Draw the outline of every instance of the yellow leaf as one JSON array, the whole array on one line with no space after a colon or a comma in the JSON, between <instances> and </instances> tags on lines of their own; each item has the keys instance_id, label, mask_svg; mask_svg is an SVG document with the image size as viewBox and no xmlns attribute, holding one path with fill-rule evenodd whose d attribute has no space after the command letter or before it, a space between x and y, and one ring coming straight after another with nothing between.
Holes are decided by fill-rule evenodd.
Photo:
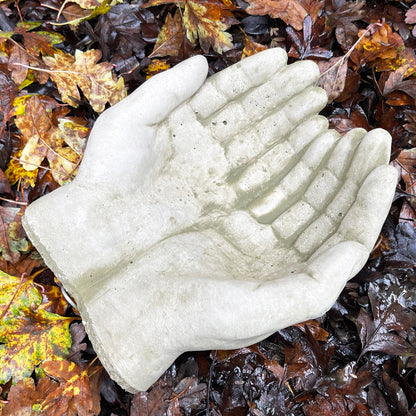
<instances>
[{"instance_id":1,"label":"yellow leaf","mask_svg":"<svg viewBox=\"0 0 416 416\"><path fill-rule=\"evenodd\" d=\"M34 188L38 173L38 168L29 171L23 168L22 164L16 159L20 159L21 155L21 151L16 152L18 153L13 154L12 158L10 158L5 174L10 184L13 185L17 183L20 179L20 184L25 188L30 186Z\"/></svg>"},{"instance_id":2,"label":"yellow leaf","mask_svg":"<svg viewBox=\"0 0 416 416\"><path fill-rule=\"evenodd\" d=\"M63 101L74 107L78 106L77 100L80 100L79 87L95 111L100 112L104 111L107 101L112 105L119 101L126 96L126 91L124 87L124 81L121 77L118 82L112 72L113 65L107 62L98 63L102 55L100 51L91 49L85 52L77 50L74 58L71 54L61 53L57 54L53 57L44 57L44 62L50 70L50 77L55 82L60 93Z\"/></svg>"},{"instance_id":3,"label":"yellow leaf","mask_svg":"<svg viewBox=\"0 0 416 416\"><path fill-rule=\"evenodd\" d=\"M2 318L0 322L0 359L2 363L0 370L0 383L4 384L12 378L14 382L30 376L34 369L46 359L61 359L67 355L71 344L71 336L69 332L69 325L75 318L67 318L46 311L40 308L42 301L42 296L33 282L34 276L23 278L14 277L0 271L0 311Z\"/></svg>"},{"instance_id":4,"label":"yellow leaf","mask_svg":"<svg viewBox=\"0 0 416 416\"><path fill-rule=\"evenodd\" d=\"M148 75L146 75L146 79L150 78L158 73L162 72L170 68L170 64L168 64L166 60L164 60L154 59L147 67L142 70Z\"/></svg>"},{"instance_id":5,"label":"yellow leaf","mask_svg":"<svg viewBox=\"0 0 416 416\"><path fill-rule=\"evenodd\" d=\"M245 39L246 40L244 49L243 50L242 59L255 54L259 52L267 49L267 46L260 44L250 40L248 36L244 33Z\"/></svg>"}]
</instances>

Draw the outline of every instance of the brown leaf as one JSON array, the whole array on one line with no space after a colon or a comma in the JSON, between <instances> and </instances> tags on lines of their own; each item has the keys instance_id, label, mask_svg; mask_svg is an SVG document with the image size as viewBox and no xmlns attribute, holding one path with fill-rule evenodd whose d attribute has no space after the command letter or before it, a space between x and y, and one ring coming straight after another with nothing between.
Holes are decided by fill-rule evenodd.
<instances>
[{"instance_id":1,"label":"brown leaf","mask_svg":"<svg viewBox=\"0 0 416 416\"><path fill-rule=\"evenodd\" d=\"M149 7L163 4L174 3L183 10L182 18L187 38L194 44L198 39L202 50L207 54L211 47L220 54L233 48L232 37L229 33L225 32L231 24L236 22L231 11L237 8L228 0L181 0L176 2L172 0L152 0L142 5L142 7Z\"/></svg>"},{"instance_id":2,"label":"brown leaf","mask_svg":"<svg viewBox=\"0 0 416 416\"><path fill-rule=\"evenodd\" d=\"M416 22L416 5L414 5L409 9L407 10L406 14L405 23L411 24L415 24ZM412 31L413 36L416 37L416 26L415 26Z\"/></svg>"},{"instance_id":3,"label":"brown leaf","mask_svg":"<svg viewBox=\"0 0 416 416\"><path fill-rule=\"evenodd\" d=\"M41 378L36 386L32 378L26 378L19 381L14 385L11 388L7 398L7 403L3 410L2 416L32 416L36 414L33 409L37 409L44 397L51 393L53 393L58 386L59 385L48 377Z\"/></svg>"},{"instance_id":4,"label":"brown leaf","mask_svg":"<svg viewBox=\"0 0 416 416\"><path fill-rule=\"evenodd\" d=\"M369 30L360 30L358 35L361 39L351 54L351 60L357 68L362 68L366 66L375 67L377 71L386 71L393 70L397 67L397 63L400 58L399 52L404 46L404 42L400 35L392 31L391 27L387 23L383 22L384 23L375 25Z\"/></svg>"},{"instance_id":5,"label":"brown leaf","mask_svg":"<svg viewBox=\"0 0 416 416\"><path fill-rule=\"evenodd\" d=\"M317 341L323 341L327 342L329 334L326 330L321 327L319 322L315 320L309 320L295 325L293 325L299 328L303 331L305 331L305 326L307 326L309 330Z\"/></svg>"},{"instance_id":6,"label":"brown leaf","mask_svg":"<svg viewBox=\"0 0 416 416\"><path fill-rule=\"evenodd\" d=\"M336 8L333 13L329 14L327 23L330 28L335 28L335 35L338 42L343 48L345 52L350 49L355 42L358 32L358 27L353 22L363 19L366 15L365 10L362 9L366 4L365 0L358 0L351 2L333 2L333 4L340 4L340 7Z\"/></svg>"},{"instance_id":7,"label":"brown leaf","mask_svg":"<svg viewBox=\"0 0 416 416\"><path fill-rule=\"evenodd\" d=\"M346 78L348 66L348 60L344 56L340 57L335 57L326 62L324 61L319 61L318 65L321 72L321 75L316 85L324 88L327 93L328 97L328 103L330 103L335 99L339 97L345 87Z\"/></svg>"},{"instance_id":8,"label":"brown leaf","mask_svg":"<svg viewBox=\"0 0 416 416\"><path fill-rule=\"evenodd\" d=\"M253 15L260 15L260 16L268 14L271 18L280 18L287 24L292 26L297 30L301 30L304 18L308 15L306 11L298 0L248 0L249 6L245 9L246 13Z\"/></svg>"},{"instance_id":9,"label":"brown leaf","mask_svg":"<svg viewBox=\"0 0 416 416\"><path fill-rule=\"evenodd\" d=\"M183 42L185 34L185 30L181 14L178 9L173 17L168 13L164 24L160 31L155 45L152 52L149 56L150 58L154 57L173 56L178 56L180 48Z\"/></svg>"},{"instance_id":10,"label":"brown leaf","mask_svg":"<svg viewBox=\"0 0 416 416\"><path fill-rule=\"evenodd\" d=\"M58 361L47 361L43 363L43 369L48 376L58 381L59 385L55 390L47 395L41 405L41 414L47 416L83 416L98 415L100 409L94 404L93 393L91 389L89 376L86 370L82 370L77 364L64 360Z\"/></svg>"}]
</instances>

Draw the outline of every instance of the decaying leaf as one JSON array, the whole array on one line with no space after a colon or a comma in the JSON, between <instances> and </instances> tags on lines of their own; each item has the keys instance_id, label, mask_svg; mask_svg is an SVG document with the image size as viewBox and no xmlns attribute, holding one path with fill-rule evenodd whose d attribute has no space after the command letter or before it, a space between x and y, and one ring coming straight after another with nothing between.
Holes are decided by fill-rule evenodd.
<instances>
[{"instance_id":1,"label":"decaying leaf","mask_svg":"<svg viewBox=\"0 0 416 416\"><path fill-rule=\"evenodd\" d=\"M5 383L12 378L14 383L29 376L46 359L61 359L67 355L71 344L71 337L69 331L69 325L75 318L67 318L45 311L42 307L42 296L34 282L34 276L18 278L0 271L0 359L2 363L0 370L0 382Z\"/></svg>"},{"instance_id":2,"label":"decaying leaf","mask_svg":"<svg viewBox=\"0 0 416 416\"><path fill-rule=\"evenodd\" d=\"M81 367L74 363L66 360L48 360L43 363L43 370L49 377L59 382L58 387L47 395L41 404L39 409L42 415L49 416L85 416L98 415L100 411L99 389L92 389L90 383L90 378L88 375L88 368L82 371Z\"/></svg>"},{"instance_id":3,"label":"decaying leaf","mask_svg":"<svg viewBox=\"0 0 416 416\"><path fill-rule=\"evenodd\" d=\"M175 2L171 0L152 0L142 6L147 7L156 6L161 4L176 3L183 11L183 23L186 33L187 38L194 44L198 39L202 50L207 54L211 46L218 54L232 49L232 36L225 31L233 20L232 10L236 8L229 0L211 0L207 1L197 0L182 0Z\"/></svg>"},{"instance_id":4,"label":"decaying leaf","mask_svg":"<svg viewBox=\"0 0 416 416\"><path fill-rule=\"evenodd\" d=\"M406 340L407 334L411 327L416 326L416 313L405 307L402 303L406 296L405 289L393 284L387 290L383 290L377 283L370 283L368 293L371 306L372 316L363 309L361 309L356 322L359 334L363 348L360 357L370 351L381 351L388 354L399 355L412 355L416 353L415 348Z\"/></svg>"},{"instance_id":5,"label":"decaying leaf","mask_svg":"<svg viewBox=\"0 0 416 416\"><path fill-rule=\"evenodd\" d=\"M416 22L416 5L413 5L406 13L406 15L405 22L409 24L415 24ZM413 36L416 37L416 26L415 26L412 31Z\"/></svg>"},{"instance_id":6,"label":"decaying leaf","mask_svg":"<svg viewBox=\"0 0 416 416\"><path fill-rule=\"evenodd\" d=\"M297 30L301 30L304 18L308 15L306 11L298 0L248 0L249 6L245 11L249 14L254 15L268 15L273 18L280 18L287 24L292 26Z\"/></svg>"},{"instance_id":7,"label":"decaying leaf","mask_svg":"<svg viewBox=\"0 0 416 416\"><path fill-rule=\"evenodd\" d=\"M37 178L38 172L38 168L29 171L23 168L22 164L20 163L21 151L20 149L17 153L13 154L9 161L5 174L10 184L13 185L20 181L20 184L23 188L34 187Z\"/></svg>"},{"instance_id":8,"label":"decaying leaf","mask_svg":"<svg viewBox=\"0 0 416 416\"><path fill-rule=\"evenodd\" d=\"M400 35L392 31L391 26L384 22L373 26L370 30L360 30L357 36L362 37L351 54L351 60L359 69L366 66L375 67L377 71L384 71L396 69L398 65L397 63L400 58L399 50L404 47L404 42Z\"/></svg>"},{"instance_id":9,"label":"decaying leaf","mask_svg":"<svg viewBox=\"0 0 416 416\"><path fill-rule=\"evenodd\" d=\"M53 178L61 185L72 179L75 174L84 150L89 129L79 123L83 120L64 116L70 111L63 107L59 107L56 101L46 96L21 96L15 107L16 111L15 123L22 133L22 140L24 144L19 160L26 171L35 171L47 157ZM26 181L23 185L34 185L30 177L21 174L13 161L8 173L13 180L21 177Z\"/></svg>"},{"instance_id":10,"label":"decaying leaf","mask_svg":"<svg viewBox=\"0 0 416 416\"><path fill-rule=\"evenodd\" d=\"M166 70L170 68L170 64L165 60L155 59L143 70L146 74L146 79L148 79L157 74Z\"/></svg>"},{"instance_id":11,"label":"decaying leaf","mask_svg":"<svg viewBox=\"0 0 416 416\"><path fill-rule=\"evenodd\" d=\"M19 260L21 253L25 253L29 251L30 245L26 237L26 235L23 229L21 220L24 212L25 207L8 207L0 206L0 251L4 259L14 264Z\"/></svg>"},{"instance_id":12,"label":"decaying leaf","mask_svg":"<svg viewBox=\"0 0 416 416\"><path fill-rule=\"evenodd\" d=\"M267 50L267 46L258 43L250 40L250 39L244 32L245 40L245 44L242 55L242 59L255 54L263 50Z\"/></svg>"},{"instance_id":13,"label":"decaying leaf","mask_svg":"<svg viewBox=\"0 0 416 416\"><path fill-rule=\"evenodd\" d=\"M113 66L107 62L98 63L102 55L100 51L91 49L86 52L76 50L74 58L72 55L64 53L57 53L53 57L49 56L43 58L44 63L48 66L51 79L55 82L60 93L63 101L74 107L78 107L78 103L81 98L78 88L82 91L84 95L89 101L93 109L99 113L104 111L106 103L113 105L123 99L126 95L123 78L116 79L112 72Z\"/></svg>"},{"instance_id":14,"label":"decaying leaf","mask_svg":"<svg viewBox=\"0 0 416 416\"><path fill-rule=\"evenodd\" d=\"M324 88L327 93L329 103L338 98L344 89L345 85L348 67L348 59L345 59L345 55L341 57L331 58L328 62L320 61L318 63L319 68L321 72L321 75L316 85Z\"/></svg>"},{"instance_id":15,"label":"decaying leaf","mask_svg":"<svg viewBox=\"0 0 416 416\"><path fill-rule=\"evenodd\" d=\"M150 57L177 56L179 53L180 46L182 45L185 34L185 30L181 14L178 9L172 18L172 14L167 14L165 23L161 29L158 36L157 40Z\"/></svg>"}]
</instances>

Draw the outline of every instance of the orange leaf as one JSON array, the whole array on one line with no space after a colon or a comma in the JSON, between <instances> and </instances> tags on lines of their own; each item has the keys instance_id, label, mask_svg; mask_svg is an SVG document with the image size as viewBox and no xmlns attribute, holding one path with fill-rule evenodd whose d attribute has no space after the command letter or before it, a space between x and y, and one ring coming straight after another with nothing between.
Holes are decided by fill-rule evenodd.
<instances>
[{"instance_id":1,"label":"orange leaf","mask_svg":"<svg viewBox=\"0 0 416 416\"><path fill-rule=\"evenodd\" d=\"M63 360L57 361L47 361L43 363L43 369L48 376L59 382L58 388L50 393L46 397L41 405L41 414L45 416L79 416L96 415L100 412L99 401L93 396L99 395L99 389L91 390L90 379L86 370L83 371L76 363Z\"/></svg>"},{"instance_id":2,"label":"orange leaf","mask_svg":"<svg viewBox=\"0 0 416 416\"><path fill-rule=\"evenodd\" d=\"M245 39L245 46L243 50L242 59L255 54L259 52L267 49L267 46L260 44L250 40L248 36L244 33Z\"/></svg>"},{"instance_id":3,"label":"orange leaf","mask_svg":"<svg viewBox=\"0 0 416 416\"><path fill-rule=\"evenodd\" d=\"M248 14L255 15L268 15L273 18L280 18L287 24L292 26L297 30L301 30L303 25L303 21L307 14L307 13L298 0L247 0L250 6L245 10Z\"/></svg>"}]
</instances>

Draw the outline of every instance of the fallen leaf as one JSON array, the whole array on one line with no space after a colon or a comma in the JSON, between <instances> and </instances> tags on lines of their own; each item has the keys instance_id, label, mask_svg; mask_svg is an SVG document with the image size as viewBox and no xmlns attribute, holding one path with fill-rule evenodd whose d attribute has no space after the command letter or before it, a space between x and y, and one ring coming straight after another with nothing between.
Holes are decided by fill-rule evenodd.
<instances>
[{"instance_id":1,"label":"fallen leaf","mask_svg":"<svg viewBox=\"0 0 416 416\"><path fill-rule=\"evenodd\" d=\"M23 188L34 187L38 174L38 169L36 166L34 170L29 170L24 169L22 165L19 161L22 153L20 149L17 153L13 154L9 161L5 174L10 184L13 185L20 181L20 184Z\"/></svg>"},{"instance_id":2,"label":"fallen leaf","mask_svg":"<svg viewBox=\"0 0 416 416\"><path fill-rule=\"evenodd\" d=\"M14 264L18 262L22 253L28 252L30 248L30 244L23 229L21 220L25 209L25 207L8 207L0 206L0 250L4 259Z\"/></svg>"},{"instance_id":3,"label":"fallen leaf","mask_svg":"<svg viewBox=\"0 0 416 416\"><path fill-rule=\"evenodd\" d=\"M67 356L71 343L71 338L69 332L69 325L75 318L68 318L48 312L42 309L42 296L33 280L34 276L18 278L0 271L0 359L2 363L0 370L0 382L5 383L11 379L15 382L30 376L37 366L41 366L44 359L59 359Z\"/></svg>"},{"instance_id":4,"label":"fallen leaf","mask_svg":"<svg viewBox=\"0 0 416 416\"><path fill-rule=\"evenodd\" d=\"M406 14L405 23L411 24L415 24L416 22L416 5L414 5L409 9L407 10ZM416 37L416 26L415 26L412 31L413 36Z\"/></svg>"},{"instance_id":5,"label":"fallen leaf","mask_svg":"<svg viewBox=\"0 0 416 416\"><path fill-rule=\"evenodd\" d=\"M154 59L147 67L142 70L146 73L146 79L150 79L153 76L170 68L170 64L166 60Z\"/></svg>"},{"instance_id":6,"label":"fallen leaf","mask_svg":"<svg viewBox=\"0 0 416 416\"><path fill-rule=\"evenodd\" d=\"M45 373L51 378L58 381L59 385L56 389L48 394L44 399L40 406L40 411L42 415L49 416L79 416L98 415L100 411L99 400L94 400L94 395L99 395L99 390L91 390L90 380L87 369L83 370L76 363L65 360L49 360L44 362L42 366Z\"/></svg>"},{"instance_id":7,"label":"fallen leaf","mask_svg":"<svg viewBox=\"0 0 416 416\"><path fill-rule=\"evenodd\" d=\"M306 325L313 336L317 341L322 341L327 342L328 340L329 333L323 328L322 328L320 323L316 320L309 320L295 325L293 325L299 328L303 331L305 331L305 327Z\"/></svg>"},{"instance_id":8,"label":"fallen leaf","mask_svg":"<svg viewBox=\"0 0 416 416\"><path fill-rule=\"evenodd\" d=\"M43 398L52 392L58 387L59 384L47 377L42 377L35 386L33 378L24 378L11 387L10 391L7 397L7 402L3 410L2 416L32 416L36 415Z\"/></svg>"},{"instance_id":9,"label":"fallen leaf","mask_svg":"<svg viewBox=\"0 0 416 416\"><path fill-rule=\"evenodd\" d=\"M113 66L107 62L97 63L101 58L101 52L98 50L91 49L86 52L76 50L74 58L72 55L64 53L58 53L51 57L44 57L43 60L49 69L49 74L51 78L56 84L61 96L62 100L74 107L78 107L78 102L81 98L78 88L80 88L84 95L89 101L93 109L97 112L101 113L105 108L106 103L113 105L122 100L126 95L123 78L119 77L118 82L112 72Z\"/></svg>"},{"instance_id":10,"label":"fallen leaf","mask_svg":"<svg viewBox=\"0 0 416 416\"><path fill-rule=\"evenodd\" d=\"M204 53L208 53L211 47L220 54L233 48L232 40L232 36L225 31L230 26L230 22L234 22L233 16L231 10L237 9L229 0L210 0L206 1L198 0L182 0L175 2L171 0L152 0L142 5L145 7L149 7L162 4L175 3L183 10L183 24L185 28L187 38L194 44L199 39L199 43Z\"/></svg>"},{"instance_id":11,"label":"fallen leaf","mask_svg":"<svg viewBox=\"0 0 416 416\"><path fill-rule=\"evenodd\" d=\"M361 357L369 351L380 351L388 354L405 356L415 354L416 350L406 341L407 333L411 327L416 326L416 313L401 305L401 299L405 294L405 289L401 289L398 285L391 285L386 291L374 282L369 284L368 294L371 306L372 315L363 309L360 310L356 323L359 335L362 345Z\"/></svg>"},{"instance_id":12,"label":"fallen leaf","mask_svg":"<svg viewBox=\"0 0 416 416\"><path fill-rule=\"evenodd\" d=\"M400 55L399 51L404 47L404 42L400 35L392 31L391 27L386 22L375 25L369 30L362 29L357 34L361 38L352 52L350 56L351 60L358 69L366 66L375 67L377 71L387 71L396 69L398 60L400 60Z\"/></svg>"},{"instance_id":13,"label":"fallen leaf","mask_svg":"<svg viewBox=\"0 0 416 416\"><path fill-rule=\"evenodd\" d=\"M246 13L253 15L268 15L273 18L280 18L287 24L292 26L298 31L302 29L303 21L307 15L306 11L298 0L248 0L249 6L245 10Z\"/></svg>"},{"instance_id":14,"label":"fallen leaf","mask_svg":"<svg viewBox=\"0 0 416 416\"><path fill-rule=\"evenodd\" d=\"M331 14L329 14L327 23L330 28L335 28L335 35L338 42L346 53L354 44L358 34L358 27L353 22L364 19L367 13L363 9L367 1L363 0L357 0L352 2L333 2L335 9Z\"/></svg>"},{"instance_id":15,"label":"fallen leaf","mask_svg":"<svg viewBox=\"0 0 416 416\"><path fill-rule=\"evenodd\" d=\"M185 34L185 30L181 14L179 10L177 10L173 17L168 13L164 24L160 31L155 45L152 52L149 56L150 58L154 57L173 56L178 56L180 48L183 42Z\"/></svg>"},{"instance_id":16,"label":"fallen leaf","mask_svg":"<svg viewBox=\"0 0 416 416\"><path fill-rule=\"evenodd\" d=\"M242 55L242 59L247 58L245 57L251 56L259 52L267 49L267 46L258 43L250 40L250 39L244 32L245 40L245 44Z\"/></svg>"},{"instance_id":17,"label":"fallen leaf","mask_svg":"<svg viewBox=\"0 0 416 416\"><path fill-rule=\"evenodd\" d=\"M321 72L321 75L316 85L324 88L327 93L328 97L328 103L330 103L337 98L338 98L343 91L345 87L345 85L348 67L348 60L343 56L341 57L335 57L326 62L324 61L319 61L318 65Z\"/></svg>"}]
</instances>

